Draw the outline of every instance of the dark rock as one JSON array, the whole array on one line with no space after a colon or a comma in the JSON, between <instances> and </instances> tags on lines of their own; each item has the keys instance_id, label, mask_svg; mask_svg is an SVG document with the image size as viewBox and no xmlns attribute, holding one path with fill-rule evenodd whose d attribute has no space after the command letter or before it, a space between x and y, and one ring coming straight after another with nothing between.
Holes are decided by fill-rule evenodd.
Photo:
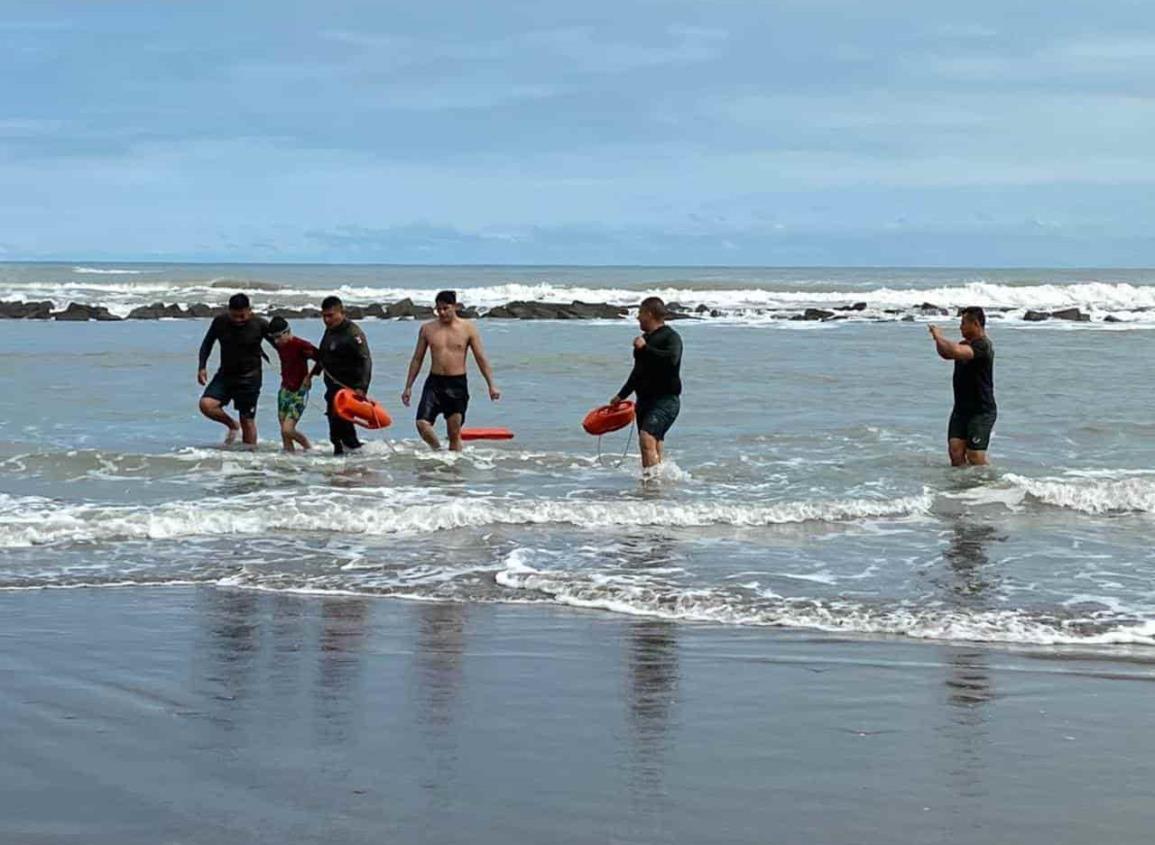
<instances>
[{"instance_id":1,"label":"dark rock","mask_svg":"<svg viewBox=\"0 0 1155 845\"><path fill-rule=\"evenodd\" d=\"M1057 319L1081 322L1086 322L1090 321L1090 316L1082 312L1077 308L1069 308L1051 312L1051 317Z\"/></svg>"},{"instance_id":2,"label":"dark rock","mask_svg":"<svg viewBox=\"0 0 1155 845\"><path fill-rule=\"evenodd\" d=\"M366 312L362 306L350 305L345 305L345 314L349 319L358 320L364 319Z\"/></svg>"},{"instance_id":3,"label":"dark rock","mask_svg":"<svg viewBox=\"0 0 1155 845\"><path fill-rule=\"evenodd\" d=\"M191 316L177 304L166 305L160 301L148 306L142 306L132 310L128 315L128 319L155 319L178 318L186 318Z\"/></svg>"},{"instance_id":4,"label":"dark rock","mask_svg":"<svg viewBox=\"0 0 1155 845\"><path fill-rule=\"evenodd\" d=\"M696 315L680 311L673 311L667 310L665 318L667 321L671 321L688 319L692 319L696 318Z\"/></svg>"},{"instance_id":5,"label":"dark rock","mask_svg":"<svg viewBox=\"0 0 1155 845\"><path fill-rule=\"evenodd\" d=\"M408 318L421 319L426 319L433 316L433 309L428 306L416 306L410 298L406 298L386 307L385 312L385 316L392 319Z\"/></svg>"},{"instance_id":6,"label":"dark rock","mask_svg":"<svg viewBox=\"0 0 1155 845\"><path fill-rule=\"evenodd\" d=\"M267 314L268 317L281 317L287 319L318 319L321 315L320 309L309 307L298 309L280 307L272 309Z\"/></svg>"},{"instance_id":7,"label":"dark rock","mask_svg":"<svg viewBox=\"0 0 1155 845\"><path fill-rule=\"evenodd\" d=\"M489 310L486 314L485 318L510 319L545 319L550 320L573 319L580 319L577 311L573 310L571 306L530 301L515 301L502 306L498 306Z\"/></svg>"},{"instance_id":8,"label":"dark rock","mask_svg":"<svg viewBox=\"0 0 1155 845\"><path fill-rule=\"evenodd\" d=\"M803 321L813 321L826 320L835 316L834 312L823 309L811 308L806 308L803 314L791 316L790 320Z\"/></svg>"},{"instance_id":9,"label":"dark rock","mask_svg":"<svg viewBox=\"0 0 1155 845\"><path fill-rule=\"evenodd\" d=\"M950 312L946 309L929 302L923 302L917 309L924 315L928 315L949 316Z\"/></svg>"},{"instance_id":10,"label":"dark rock","mask_svg":"<svg viewBox=\"0 0 1155 845\"><path fill-rule=\"evenodd\" d=\"M723 312L717 309L713 309L709 312L711 317L720 317L725 316Z\"/></svg>"},{"instance_id":11,"label":"dark rock","mask_svg":"<svg viewBox=\"0 0 1155 845\"><path fill-rule=\"evenodd\" d=\"M914 316L909 314L902 317L900 321L905 322L914 322L915 320Z\"/></svg>"},{"instance_id":12,"label":"dark rock","mask_svg":"<svg viewBox=\"0 0 1155 845\"><path fill-rule=\"evenodd\" d=\"M578 319L617 319L627 315L628 309L622 306L617 306L605 303L586 303L579 301L574 301L568 307Z\"/></svg>"},{"instance_id":13,"label":"dark rock","mask_svg":"<svg viewBox=\"0 0 1155 845\"><path fill-rule=\"evenodd\" d=\"M1043 312L1032 310L1027 310L1023 316L1023 320L1031 322L1035 322L1044 321L1050 318L1050 314Z\"/></svg>"},{"instance_id":14,"label":"dark rock","mask_svg":"<svg viewBox=\"0 0 1155 845\"><path fill-rule=\"evenodd\" d=\"M90 320L107 321L116 321L122 319L110 313L105 306L93 306L72 302L62 311L52 314L52 319L60 321L86 321Z\"/></svg>"},{"instance_id":15,"label":"dark rock","mask_svg":"<svg viewBox=\"0 0 1155 845\"><path fill-rule=\"evenodd\" d=\"M458 309L458 315L460 318L473 320L478 319L480 315L476 308L472 307L463 307Z\"/></svg>"},{"instance_id":16,"label":"dark rock","mask_svg":"<svg viewBox=\"0 0 1155 845\"><path fill-rule=\"evenodd\" d=\"M365 307L364 312L366 316L377 318L386 318L386 314L385 307L379 303L372 303Z\"/></svg>"},{"instance_id":17,"label":"dark rock","mask_svg":"<svg viewBox=\"0 0 1155 845\"><path fill-rule=\"evenodd\" d=\"M867 307L867 302L857 302L851 305L837 307L833 310L840 311L864 311Z\"/></svg>"},{"instance_id":18,"label":"dark rock","mask_svg":"<svg viewBox=\"0 0 1155 845\"><path fill-rule=\"evenodd\" d=\"M711 309L706 304L701 304L694 309L695 313L702 314L709 313Z\"/></svg>"},{"instance_id":19,"label":"dark rock","mask_svg":"<svg viewBox=\"0 0 1155 845\"><path fill-rule=\"evenodd\" d=\"M184 316L201 319L214 317L225 313L227 309L220 306L216 307L208 305L204 303L193 303L188 308Z\"/></svg>"},{"instance_id":20,"label":"dark rock","mask_svg":"<svg viewBox=\"0 0 1155 845\"><path fill-rule=\"evenodd\" d=\"M1104 322L1111 323L1121 323L1128 322L1114 315L1109 314L1104 318Z\"/></svg>"},{"instance_id":21,"label":"dark rock","mask_svg":"<svg viewBox=\"0 0 1155 845\"><path fill-rule=\"evenodd\" d=\"M49 319L53 307L50 301L29 302L17 301L5 301L0 303L0 318L7 319Z\"/></svg>"}]
</instances>

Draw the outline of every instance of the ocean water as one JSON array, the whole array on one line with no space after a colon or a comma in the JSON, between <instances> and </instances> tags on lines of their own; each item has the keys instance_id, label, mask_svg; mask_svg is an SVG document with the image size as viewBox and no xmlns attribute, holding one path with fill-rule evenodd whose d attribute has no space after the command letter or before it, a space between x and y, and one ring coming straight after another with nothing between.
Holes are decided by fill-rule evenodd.
<instances>
[{"instance_id":1,"label":"ocean water","mask_svg":"<svg viewBox=\"0 0 1155 845\"><path fill-rule=\"evenodd\" d=\"M258 419L263 440L256 452L218 448L221 430L197 414L196 350L207 323L193 320L94 323L0 322L0 590L213 584L229 589L353 594L426 601L552 603L686 622L815 629L846 634L1123 651L1155 645L1155 429L1149 329L1155 325L1155 271L813 270L642 268L445 268L125 265L0 265L0 298L104 304L121 313L156 300L219 303L235 289L250 289L257 304L310 305L332 290L355 302L425 299L445 285L483 308L517 298L634 303L647 292L719 309L724 316L678 322L685 341L683 412L668 440L668 462L654 478L641 477L634 439L625 431L596 440L580 430L580 417L616 391L629 370L632 321L479 322L504 396L490 404L475 369L469 423L513 427L513 442L471 445L463 455L432 454L419 442L399 396L417 328L413 321L363 321L376 360L372 392L395 415L393 428L370 434L363 456L280 455L275 420L276 364L268 369ZM988 327L995 344L999 412L989 468L951 470L944 455L952 368L933 354L922 303L1004 308ZM845 321L814 323L777 319L774 311L868 303ZM1024 309L1083 308L1092 322L1023 322ZM301 427L325 447L321 398L313 396ZM317 340L320 322L294 321L297 334Z\"/></svg>"}]
</instances>

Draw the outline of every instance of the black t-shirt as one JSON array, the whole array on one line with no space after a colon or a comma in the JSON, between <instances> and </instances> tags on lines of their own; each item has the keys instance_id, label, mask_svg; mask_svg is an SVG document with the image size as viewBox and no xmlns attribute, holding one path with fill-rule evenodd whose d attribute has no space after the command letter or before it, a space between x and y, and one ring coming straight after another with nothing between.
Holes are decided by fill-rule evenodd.
<instances>
[{"instance_id":1,"label":"black t-shirt","mask_svg":"<svg viewBox=\"0 0 1155 845\"><path fill-rule=\"evenodd\" d=\"M997 410L994 394L993 368L994 354L993 346L989 338L985 337L970 341L961 342L970 345L974 352L973 358L968 361L956 360L954 364L953 382L955 411L971 414L988 412Z\"/></svg>"},{"instance_id":2,"label":"black t-shirt","mask_svg":"<svg viewBox=\"0 0 1155 845\"><path fill-rule=\"evenodd\" d=\"M220 375L234 381L260 381L263 352L261 346L262 341L268 336L268 322L263 317L253 316L241 325L234 324L226 315L219 315L213 319L201 345L199 353L199 368L205 369L214 341L220 343Z\"/></svg>"},{"instance_id":3,"label":"black t-shirt","mask_svg":"<svg viewBox=\"0 0 1155 845\"><path fill-rule=\"evenodd\" d=\"M617 395L624 399L635 391L641 401L662 396L679 396L682 391L680 376L680 367L682 356L682 341L677 332L666 324L645 336L646 344L643 348L634 350L635 363L631 374Z\"/></svg>"},{"instance_id":4,"label":"black t-shirt","mask_svg":"<svg viewBox=\"0 0 1155 845\"><path fill-rule=\"evenodd\" d=\"M371 379L372 369L372 362L367 340L361 328L347 318L341 324L326 330L319 345L320 361L326 374L326 384L344 386L357 390L367 390Z\"/></svg>"}]
</instances>

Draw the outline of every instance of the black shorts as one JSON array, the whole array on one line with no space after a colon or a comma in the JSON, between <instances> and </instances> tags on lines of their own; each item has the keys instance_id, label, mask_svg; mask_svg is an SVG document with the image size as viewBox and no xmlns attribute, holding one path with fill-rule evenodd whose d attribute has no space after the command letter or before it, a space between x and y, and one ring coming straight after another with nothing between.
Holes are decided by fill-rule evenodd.
<instances>
[{"instance_id":1,"label":"black shorts","mask_svg":"<svg viewBox=\"0 0 1155 845\"><path fill-rule=\"evenodd\" d=\"M212 398L219 401L222 406L232 403L240 419L254 419L261 386L261 382L244 379L233 379L223 375L218 371L213 377L203 392L202 397Z\"/></svg>"},{"instance_id":2,"label":"black shorts","mask_svg":"<svg viewBox=\"0 0 1155 845\"><path fill-rule=\"evenodd\" d=\"M635 417L638 429L649 434L659 441L664 440L665 435L674 423L680 411L680 398L674 394L656 397L638 398L635 410Z\"/></svg>"},{"instance_id":3,"label":"black shorts","mask_svg":"<svg viewBox=\"0 0 1155 845\"><path fill-rule=\"evenodd\" d=\"M455 414L460 414L464 422L469 400L467 375L449 376L430 374L425 382L418 408L416 419L433 423L439 414L447 418Z\"/></svg>"},{"instance_id":4,"label":"black shorts","mask_svg":"<svg viewBox=\"0 0 1155 845\"><path fill-rule=\"evenodd\" d=\"M997 418L997 411L992 411L968 413L955 410L951 415L948 425L948 439L966 440L966 449L973 451L984 451L988 449L994 425Z\"/></svg>"}]
</instances>

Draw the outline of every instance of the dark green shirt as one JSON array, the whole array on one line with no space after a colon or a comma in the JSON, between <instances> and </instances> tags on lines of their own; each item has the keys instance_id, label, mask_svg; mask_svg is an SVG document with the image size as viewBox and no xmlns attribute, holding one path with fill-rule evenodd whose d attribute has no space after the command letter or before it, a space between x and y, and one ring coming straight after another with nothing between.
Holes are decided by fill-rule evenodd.
<instances>
[{"instance_id":1,"label":"dark green shirt","mask_svg":"<svg viewBox=\"0 0 1155 845\"><path fill-rule=\"evenodd\" d=\"M371 379L372 363L368 342L362 330L352 320L347 319L337 326L326 330L319 345L320 364L324 369L327 384L335 384L363 391L367 390Z\"/></svg>"},{"instance_id":2,"label":"dark green shirt","mask_svg":"<svg viewBox=\"0 0 1155 845\"><path fill-rule=\"evenodd\" d=\"M993 345L987 336L973 341L961 341L970 346L975 353L970 361L955 360L954 365L953 381L954 399L954 411L967 414L983 413L997 410L994 393L993 365L994 357Z\"/></svg>"},{"instance_id":3,"label":"dark green shirt","mask_svg":"<svg viewBox=\"0 0 1155 845\"><path fill-rule=\"evenodd\" d=\"M683 346L680 335L668 325L664 325L644 336L646 343L644 347L634 350L634 368L618 394L623 400L636 391L640 401L663 396L680 396L682 389L680 370Z\"/></svg>"}]
</instances>

